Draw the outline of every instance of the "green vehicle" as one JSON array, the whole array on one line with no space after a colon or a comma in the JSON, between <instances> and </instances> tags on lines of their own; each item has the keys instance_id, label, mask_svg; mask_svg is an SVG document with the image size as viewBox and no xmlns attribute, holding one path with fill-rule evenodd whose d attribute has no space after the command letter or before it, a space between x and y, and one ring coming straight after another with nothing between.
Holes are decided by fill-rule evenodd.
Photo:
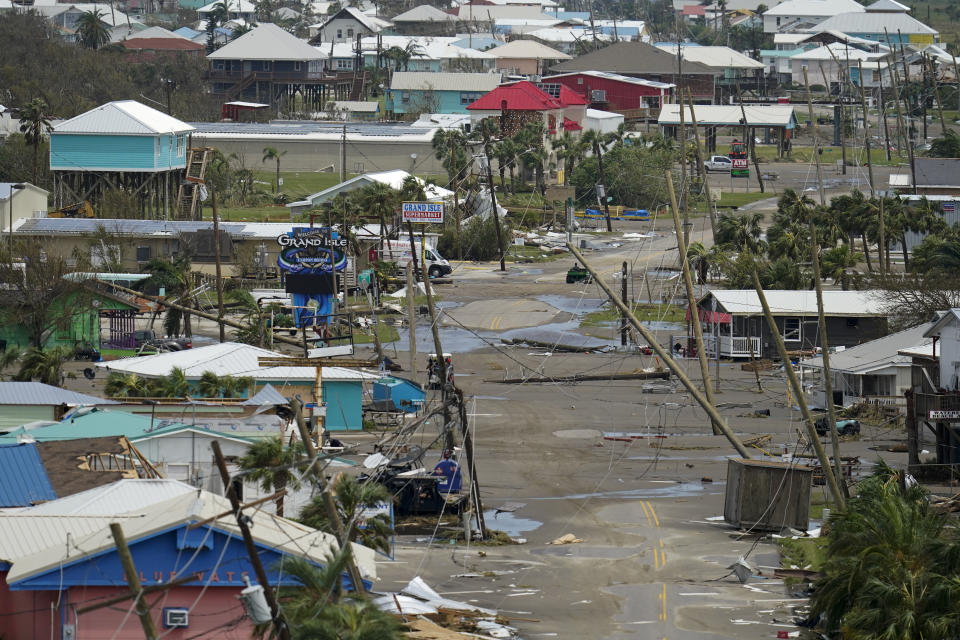
<instances>
[{"instance_id":1,"label":"green vehicle","mask_svg":"<svg viewBox=\"0 0 960 640\"><path fill-rule=\"evenodd\" d=\"M587 283L592 283L592 276L588 270L578 264L576 264L569 269L566 275L566 282L567 284L580 282Z\"/></svg>"}]
</instances>

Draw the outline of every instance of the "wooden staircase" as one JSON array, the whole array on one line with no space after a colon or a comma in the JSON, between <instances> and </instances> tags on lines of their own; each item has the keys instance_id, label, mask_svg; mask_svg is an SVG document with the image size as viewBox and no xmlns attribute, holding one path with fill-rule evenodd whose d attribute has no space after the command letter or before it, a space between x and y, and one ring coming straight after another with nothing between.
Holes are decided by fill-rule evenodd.
<instances>
[{"instance_id":1,"label":"wooden staircase","mask_svg":"<svg viewBox=\"0 0 960 640\"><path fill-rule=\"evenodd\" d=\"M365 87L368 80L368 72L364 71L357 71L354 75L350 93L349 100L354 101L360 101L364 99Z\"/></svg>"},{"instance_id":2,"label":"wooden staircase","mask_svg":"<svg viewBox=\"0 0 960 640\"><path fill-rule=\"evenodd\" d=\"M175 217L180 220L192 220L200 218L198 214L199 209L198 205L201 200L201 187L204 183L205 171L214 150L212 147L189 148L185 179L180 185L178 191Z\"/></svg>"}]
</instances>

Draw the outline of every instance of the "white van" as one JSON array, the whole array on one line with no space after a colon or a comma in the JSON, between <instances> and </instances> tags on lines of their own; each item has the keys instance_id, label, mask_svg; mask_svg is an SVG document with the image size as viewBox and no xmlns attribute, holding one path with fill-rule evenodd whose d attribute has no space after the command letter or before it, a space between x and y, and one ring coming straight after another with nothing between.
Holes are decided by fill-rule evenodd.
<instances>
[{"instance_id":1,"label":"white van","mask_svg":"<svg viewBox=\"0 0 960 640\"><path fill-rule=\"evenodd\" d=\"M417 264L422 268L425 263L427 273L434 278L443 276L452 273L452 268L448 261L439 254L436 249L428 245L423 251L421 243L418 239L415 244L417 252ZM392 240L382 242L377 254L380 260L397 263L398 266L405 269L407 264L412 261L411 245L408 240Z\"/></svg>"}]
</instances>

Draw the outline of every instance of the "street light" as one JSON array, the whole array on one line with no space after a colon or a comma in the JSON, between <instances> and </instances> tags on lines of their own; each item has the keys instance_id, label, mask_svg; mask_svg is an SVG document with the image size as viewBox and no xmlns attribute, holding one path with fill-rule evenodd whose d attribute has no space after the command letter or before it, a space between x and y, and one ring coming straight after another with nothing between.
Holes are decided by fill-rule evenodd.
<instances>
[{"instance_id":1,"label":"street light","mask_svg":"<svg viewBox=\"0 0 960 640\"><path fill-rule=\"evenodd\" d=\"M8 209L8 218L9 222L8 233L8 246L11 262L13 258L13 235L12 226L13 222L12 218L13 214L13 200L14 192L25 188L25 184L20 183L9 184Z\"/></svg>"}]
</instances>

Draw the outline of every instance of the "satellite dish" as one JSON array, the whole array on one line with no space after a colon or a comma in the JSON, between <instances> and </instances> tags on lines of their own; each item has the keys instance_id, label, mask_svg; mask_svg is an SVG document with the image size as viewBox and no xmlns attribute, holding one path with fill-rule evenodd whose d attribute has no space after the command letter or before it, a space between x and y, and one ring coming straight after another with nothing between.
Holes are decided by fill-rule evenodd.
<instances>
[{"instance_id":1,"label":"satellite dish","mask_svg":"<svg viewBox=\"0 0 960 640\"><path fill-rule=\"evenodd\" d=\"M95 377L95 372L93 368L88 367L83 370L83 376L87 379L92 381Z\"/></svg>"}]
</instances>

